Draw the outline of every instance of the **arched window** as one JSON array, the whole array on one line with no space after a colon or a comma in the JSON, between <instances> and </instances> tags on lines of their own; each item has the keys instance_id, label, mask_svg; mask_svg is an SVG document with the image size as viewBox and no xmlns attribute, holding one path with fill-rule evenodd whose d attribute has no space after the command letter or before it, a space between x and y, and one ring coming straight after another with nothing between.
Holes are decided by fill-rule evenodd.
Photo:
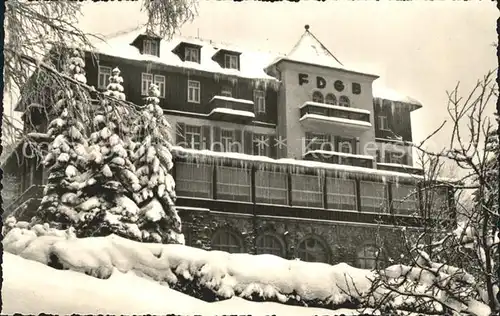
<instances>
[{"instance_id":1,"label":"arched window","mask_svg":"<svg viewBox=\"0 0 500 316\"><path fill-rule=\"evenodd\" d=\"M297 257L304 261L311 262L322 262L326 263L329 261L329 257L326 245L321 241L317 238L313 237L310 237L303 240L298 244L297 249L296 257Z\"/></svg>"},{"instance_id":2,"label":"arched window","mask_svg":"<svg viewBox=\"0 0 500 316\"><path fill-rule=\"evenodd\" d=\"M272 234L266 233L257 238L256 243L256 254L271 254L282 257L285 257L285 251L284 242L278 237Z\"/></svg>"},{"instance_id":3,"label":"arched window","mask_svg":"<svg viewBox=\"0 0 500 316\"><path fill-rule=\"evenodd\" d=\"M328 94L327 94L325 98L325 102L326 104L335 105L337 104L337 100L334 94L330 93Z\"/></svg>"},{"instance_id":4,"label":"arched window","mask_svg":"<svg viewBox=\"0 0 500 316\"><path fill-rule=\"evenodd\" d=\"M366 269L374 269L378 266L380 266L381 262L377 262L377 254L379 250L377 247L370 245L362 247L359 251L358 250L356 264L359 268ZM378 259L381 260L381 258Z\"/></svg>"},{"instance_id":5,"label":"arched window","mask_svg":"<svg viewBox=\"0 0 500 316\"><path fill-rule=\"evenodd\" d=\"M211 245L212 250L216 250L225 251L229 253L242 253L246 251L244 251L243 242L242 238L233 232L228 230L223 229L216 231L212 238Z\"/></svg>"},{"instance_id":6,"label":"arched window","mask_svg":"<svg viewBox=\"0 0 500 316\"><path fill-rule=\"evenodd\" d=\"M324 102L324 98L322 93L318 91L314 91L312 96L313 102L322 103Z\"/></svg>"},{"instance_id":7,"label":"arched window","mask_svg":"<svg viewBox=\"0 0 500 316\"><path fill-rule=\"evenodd\" d=\"M350 101L348 97L346 96L341 96L339 99L339 105L342 106L349 107L350 105Z\"/></svg>"}]
</instances>

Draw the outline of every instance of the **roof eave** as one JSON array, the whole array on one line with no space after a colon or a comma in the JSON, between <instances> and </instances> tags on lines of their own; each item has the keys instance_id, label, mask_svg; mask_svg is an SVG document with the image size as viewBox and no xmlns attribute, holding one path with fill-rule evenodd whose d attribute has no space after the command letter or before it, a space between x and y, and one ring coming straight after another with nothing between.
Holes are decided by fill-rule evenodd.
<instances>
[{"instance_id":1,"label":"roof eave","mask_svg":"<svg viewBox=\"0 0 500 316\"><path fill-rule=\"evenodd\" d=\"M340 71L342 71L354 74L366 76L371 78L374 80L380 77L381 76L376 75L352 70L341 68L331 66L321 65L299 61L293 60L286 58L280 58L275 61L265 68L266 71L271 67L279 64L283 62L287 62L296 63L300 64L326 68L335 70Z\"/></svg>"}]
</instances>

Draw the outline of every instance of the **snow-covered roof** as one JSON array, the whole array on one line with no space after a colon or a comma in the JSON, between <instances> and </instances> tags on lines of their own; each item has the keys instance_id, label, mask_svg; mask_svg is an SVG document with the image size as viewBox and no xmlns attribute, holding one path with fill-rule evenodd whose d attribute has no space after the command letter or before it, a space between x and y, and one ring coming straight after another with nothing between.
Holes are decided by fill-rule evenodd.
<instances>
[{"instance_id":1,"label":"snow-covered roof","mask_svg":"<svg viewBox=\"0 0 500 316\"><path fill-rule=\"evenodd\" d=\"M368 110L356 108L340 106L338 105L333 105L311 101L306 101L300 108L306 107L307 105L311 105L319 107L327 108L353 112L366 114L370 114L370 111Z\"/></svg>"},{"instance_id":2,"label":"snow-covered roof","mask_svg":"<svg viewBox=\"0 0 500 316\"><path fill-rule=\"evenodd\" d=\"M311 154L326 155L326 156L330 155L339 156L350 158L354 158L365 159L373 160L376 159L372 156L368 155L362 155L354 154L339 152L323 150L309 150L311 151L307 151L304 155Z\"/></svg>"},{"instance_id":3,"label":"snow-covered roof","mask_svg":"<svg viewBox=\"0 0 500 316\"><path fill-rule=\"evenodd\" d=\"M228 114L234 115L236 116L240 116L252 118L255 118L255 114L252 112L242 110L238 110L226 108L214 108L210 113L209 115L211 115L215 113Z\"/></svg>"},{"instance_id":4,"label":"snow-covered roof","mask_svg":"<svg viewBox=\"0 0 500 316\"><path fill-rule=\"evenodd\" d=\"M392 101L404 103L416 106L418 108L422 107L422 103L419 101L409 96L403 94L394 90L383 87L377 86L379 85L374 85L373 88L373 97L376 98L384 99Z\"/></svg>"},{"instance_id":5,"label":"snow-covered roof","mask_svg":"<svg viewBox=\"0 0 500 316\"><path fill-rule=\"evenodd\" d=\"M175 36L170 40L160 39L160 57L140 53L139 49L131 44L140 35L146 34L144 29L138 29L117 36L94 44L97 53L133 60L142 61L147 61L172 66L180 67L245 78L278 81L277 79L265 73L264 69L276 56L265 52L245 50L231 45L215 43L211 41L188 37ZM241 52L240 59L240 69L226 69L211 58L220 50L226 50L230 51ZM187 61L183 61L173 51L180 43L187 43L200 46L200 63Z\"/></svg>"},{"instance_id":6,"label":"snow-covered roof","mask_svg":"<svg viewBox=\"0 0 500 316\"><path fill-rule=\"evenodd\" d=\"M292 49L286 56L278 57L267 67L269 67L281 61L289 61L309 64L324 67L334 68L367 75L369 76L378 77L378 76L371 74L347 67L340 62L314 35L313 33L309 31L309 26L305 25L305 31L301 37Z\"/></svg>"},{"instance_id":7,"label":"snow-covered roof","mask_svg":"<svg viewBox=\"0 0 500 316\"><path fill-rule=\"evenodd\" d=\"M362 121L356 120L343 118L335 117L330 117L322 115L314 114L309 114L309 113L304 115L298 120L301 122L307 119L313 119L318 120L329 121L342 124L351 125L355 125L365 127L370 127L373 125L369 122Z\"/></svg>"},{"instance_id":8,"label":"snow-covered roof","mask_svg":"<svg viewBox=\"0 0 500 316\"><path fill-rule=\"evenodd\" d=\"M309 169L321 173L326 171L341 174L356 174L375 179L390 180L397 182L401 179L413 181L424 180L423 176L403 172L375 169L353 166L336 164L306 160L300 160L288 158L274 159L268 157L251 155L241 153L223 152L216 152L208 150L202 150L188 149L177 146L172 146L174 156L189 158L187 160L202 161L211 161L211 159L223 161L228 161L233 160L242 166L255 164L255 165L263 167L267 165L274 166L278 169L285 169L290 168L293 170ZM443 181L450 180L441 177L437 181Z\"/></svg>"}]
</instances>

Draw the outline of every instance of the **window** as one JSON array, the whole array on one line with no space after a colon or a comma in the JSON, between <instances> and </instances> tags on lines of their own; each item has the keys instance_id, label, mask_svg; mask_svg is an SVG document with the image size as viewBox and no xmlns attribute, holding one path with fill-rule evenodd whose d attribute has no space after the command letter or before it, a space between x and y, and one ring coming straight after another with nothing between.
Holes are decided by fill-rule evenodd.
<instances>
[{"instance_id":1,"label":"window","mask_svg":"<svg viewBox=\"0 0 500 316\"><path fill-rule=\"evenodd\" d=\"M335 105L337 104L337 101L335 95L331 93L327 94L325 98L325 102L326 104Z\"/></svg>"},{"instance_id":2,"label":"window","mask_svg":"<svg viewBox=\"0 0 500 316\"><path fill-rule=\"evenodd\" d=\"M312 262L322 262L326 263L329 261L327 247L323 242L316 238L310 237L300 242L297 247L297 251L296 256L303 261Z\"/></svg>"},{"instance_id":3,"label":"window","mask_svg":"<svg viewBox=\"0 0 500 316\"><path fill-rule=\"evenodd\" d=\"M305 147L305 152L315 150L319 150L332 151L333 149L330 143L330 139L329 135L325 134L315 133L306 132Z\"/></svg>"},{"instance_id":4,"label":"window","mask_svg":"<svg viewBox=\"0 0 500 316\"><path fill-rule=\"evenodd\" d=\"M111 67L101 66L99 66L98 71L98 88L102 89L106 89L106 88L109 83L109 79L111 75L112 70Z\"/></svg>"},{"instance_id":5,"label":"window","mask_svg":"<svg viewBox=\"0 0 500 316\"><path fill-rule=\"evenodd\" d=\"M370 270L374 269L378 266L377 264L378 248L377 248L373 246L364 246L358 251L356 264L358 268L365 269L370 269Z\"/></svg>"},{"instance_id":6,"label":"window","mask_svg":"<svg viewBox=\"0 0 500 316\"><path fill-rule=\"evenodd\" d=\"M175 180L177 196L205 198L212 198L213 196L212 190L213 174L213 166L205 164L179 162L175 162Z\"/></svg>"},{"instance_id":7,"label":"window","mask_svg":"<svg viewBox=\"0 0 500 316\"><path fill-rule=\"evenodd\" d=\"M226 86L221 89L221 96L228 97L232 97L232 90L231 88Z\"/></svg>"},{"instance_id":8,"label":"window","mask_svg":"<svg viewBox=\"0 0 500 316\"><path fill-rule=\"evenodd\" d=\"M343 153L354 154L356 151L355 144L355 140L354 138L342 137L336 137L337 143L337 151Z\"/></svg>"},{"instance_id":9,"label":"window","mask_svg":"<svg viewBox=\"0 0 500 316\"><path fill-rule=\"evenodd\" d=\"M346 210L357 210L357 204L356 185L354 180L326 177L327 185L327 204L329 209Z\"/></svg>"},{"instance_id":10,"label":"window","mask_svg":"<svg viewBox=\"0 0 500 316\"><path fill-rule=\"evenodd\" d=\"M253 136L253 154L259 156L270 156L270 138L268 135L264 134L258 134L254 133Z\"/></svg>"},{"instance_id":11,"label":"window","mask_svg":"<svg viewBox=\"0 0 500 316\"><path fill-rule=\"evenodd\" d=\"M392 185L392 197L394 213L396 214L409 215L418 214L418 198L417 189L415 186L399 184L400 185Z\"/></svg>"},{"instance_id":12,"label":"window","mask_svg":"<svg viewBox=\"0 0 500 316\"><path fill-rule=\"evenodd\" d=\"M339 99L339 104L340 106L349 107L350 105L350 101L348 97L346 96L341 96Z\"/></svg>"},{"instance_id":13,"label":"window","mask_svg":"<svg viewBox=\"0 0 500 316\"><path fill-rule=\"evenodd\" d=\"M186 47L185 50L185 59L183 60L193 62L200 63L200 59L199 50L198 48L190 47Z\"/></svg>"},{"instance_id":14,"label":"window","mask_svg":"<svg viewBox=\"0 0 500 316\"><path fill-rule=\"evenodd\" d=\"M223 200L227 200L244 201L251 202L251 180L250 171L247 169L232 167L218 166L216 176L217 174L217 198Z\"/></svg>"},{"instance_id":15,"label":"window","mask_svg":"<svg viewBox=\"0 0 500 316\"><path fill-rule=\"evenodd\" d=\"M160 97L163 98L165 97L165 76L161 75L155 75L154 78L154 84L157 85L160 91Z\"/></svg>"},{"instance_id":16,"label":"window","mask_svg":"<svg viewBox=\"0 0 500 316\"><path fill-rule=\"evenodd\" d=\"M430 191L431 192L429 197L432 206L431 207L431 212L434 212L448 209L448 191L447 189L443 187L438 187L440 188L435 188Z\"/></svg>"},{"instance_id":17,"label":"window","mask_svg":"<svg viewBox=\"0 0 500 316\"><path fill-rule=\"evenodd\" d=\"M271 204L288 205L288 177L286 173L267 171L257 170L255 174L255 178L256 202L261 203Z\"/></svg>"},{"instance_id":18,"label":"window","mask_svg":"<svg viewBox=\"0 0 500 316\"><path fill-rule=\"evenodd\" d=\"M239 69L238 62L238 57L237 55L225 54L225 68L234 69Z\"/></svg>"},{"instance_id":19,"label":"window","mask_svg":"<svg viewBox=\"0 0 500 316\"><path fill-rule=\"evenodd\" d=\"M200 103L200 82L198 81L188 80L188 102L195 103Z\"/></svg>"},{"instance_id":20,"label":"window","mask_svg":"<svg viewBox=\"0 0 500 316\"><path fill-rule=\"evenodd\" d=\"M362 211L367 212L378 213L382 213L386 212L387 190L387 186L383 183L375 182L361 181L360 183L361 207Z\"/></svg>"},{"instance_id":21,"label":"window","mask_svg":"<svg viewBox=\"0 0 500 316\"><path fill-rule=\"evenodd\" d=\"M265 95L264 91L260 90L255 90L254 93L254 101L256 108L256 112L259 113L265 113L266 111Z\"/></svg>"},{"instance_id":22,"label":"window","mask_svg":"<svg viewBox=\"0 0 500 316\"><path fill-rule=\"evenodd\" d=\"M145 54L159 56L159 51L158 42L154 40L144 40L143 45L143 54Z\"/></svg>"},{"instance_id":23,"label":"window","mask_svg":"<svg viewBox=\"0 0 500 316\"><path fill-rule=\"evenodd\" d=\"M378 117L379 121L379 129L382 130L389 130L388 121L386 116L380 116Z\"/></svg>"},{"instance_id":24,"label":"window","mask_svg":"<svg viewBox=\"0 0 500 316\"><path fill-rule=\"evenodd\" d=\"M385 162L388 163L398 164L405 165L407 162L407 157L406 152L405 152L401 150L397 152L395 151L386 151L385 154Z\"/></svg>"},{"instance_id":25,"label":"window","mask_svg":"<svg viewBox=\"0 0 500 316\"><path fill-rule=\"evenodd\" d=\"M239 152L238 147L240 147L239 144L235 144L235 131L231 129L221 129L221 141L223 148L224 152ZM233 147L233 145L237 145L236 151Z\"/></svg>"},{"instance_id":26,"label":"window","mask_svg":"<svg viewBox=\"0 0 500 316\"><path fill-rule=\"evenodd\" d=\"M201 133L201 126L196 126L186 125L185 130L185 140L188 148L200 150L202 146L201 145L202 138Z\"/></svg>"},{"instance_id":27,"label":"window","mask_svg":"<svg viewBox=\"0 0 500 316\"><path fill-rule=\"evenodd\" d=\"M146 73L142 73L142 79L141 90L141 94L144 96L148 96L149 94L149 88L150 86L153 82L153 75L151 74Z\"/></svg>"},{"instance_id":28,"label":"window","mask_svg":"<svg viewBox=\"0 0 500 316\"><path fill-rule=\"evenodd\" d=\"M318 91L314 91L312 97L313 102L322 103L324 102L323 94L322 93Z\"/></svg>"},{"instance_id":29,"label":"window","mask_svg":"<svg viewBox=\"0 0 500 316\"><path fill-rule=\"evenodd\" d=\"M266 233L256 238L256 254L271 254L282 257L285 257L285 249L284 244L281 239L274 235L269 233Z\"/></svg>"},{"instance_id":30,"label":"window","mask_svg":"<svg viewBox=\"0 0 500 316\"><path fill-rule=\"evenodd\" d=\"M292 174L292 205L296 206L319 207L323 207L323 199L322 180L319 176L311 175L296 174Z\"/></svg>"},{"instance_id":31,"label":"window","mask_svg":"<svg viewBox=\"0 0 500 316\"><path fill-rule=\"evenodd\" d=\"M235 233L227 230L219 230L214 233L212 238L211 245L212 250L216 250L223 251L230 253L244 253L243 241L241 237Z\"/></svg>"}]
</instances>

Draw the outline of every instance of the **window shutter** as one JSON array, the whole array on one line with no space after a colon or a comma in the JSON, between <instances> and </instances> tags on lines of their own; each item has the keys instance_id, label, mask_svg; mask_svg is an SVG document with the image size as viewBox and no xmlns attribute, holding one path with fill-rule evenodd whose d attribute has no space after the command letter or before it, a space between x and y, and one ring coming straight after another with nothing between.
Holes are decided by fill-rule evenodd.
<instances>
[{"instance_id":1,"label":"window shutter","mask_svg":"<svg viewBox=\"0 0 500 316\"><path fill-rule=\"evenodd\" d=\"M214 142L212 146L213 151L215 151L220 152L221 150L222 145L221 142L221 131L220 127L216 126L214 126L213 129L213 140Z\"/></svg>"},{"instance_id":2,"label":"window shutter","mask_svg":"<svg viewBox=\"0 0 500 316\"><path fill-rule=\"evenodd\" d=\"M185 144L186 139L185 138L185 124L183 123L177 123L176 128L176 145L184 147L186 147ZM183 145L185 146L182 146Z\"/></svg>"},{"instance_id":3,"label":"window shutter","mask_svg":"<svg viewBox=\"0 0 500 316\"><path fill-rule=\"evenodd\" d=\"M270 158L278 159L277 158L277 151L276 140L276 136L274 135L270 135L269 138L269 144L270 148L269 152L270 154Z\"/></svg>"},{"instance_id":4,"label":"window shutter","mask_svg":"<svg viewBox=\"0 0 500 316\"><path fill-rule=\"evenodd\" d=\"M204 125L203 127L202 125L202 130L201 134L202 140L202 145L201 149L206 149L210 150L211 148L211 127L206 125Z\"/></svg>"},{"instance_id":5,"label":"window shutter","mask_svg":"<svg viewBox=\"0 0 500 316\"><path fill-rule=\"evenodd\" d=\"M243 150L242 137L242 131L237 129L234 132L235 138L235 142L236 144L232 147L237 146L238 151L240 154Z\"/></svg>"},{"instance_id":6,"label":"window shutter","mask_svg":"<svg viewBox=\"0 0 500 316\"><path fill-rule=\"evenodd\" d=\"M250 155L254 154L253 151L253 133L250 131L244 131L244 153Z\"/></svg>"}]
</instances>

